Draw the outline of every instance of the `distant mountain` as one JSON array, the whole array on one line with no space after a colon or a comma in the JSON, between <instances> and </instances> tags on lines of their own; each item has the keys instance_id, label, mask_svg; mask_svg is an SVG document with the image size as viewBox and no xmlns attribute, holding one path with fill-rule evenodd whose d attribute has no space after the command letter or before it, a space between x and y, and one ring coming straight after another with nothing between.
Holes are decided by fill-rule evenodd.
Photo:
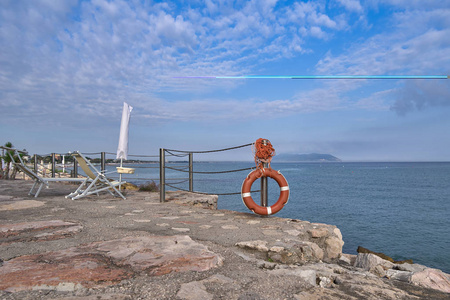
<instances>
[{"instance_id":1,"label":"distant mountain","mask_svg":"<svg viewBox=\"0 0 450 300\"><path fill-rule=\"evenodd\" d=\"M322 154L312 153L310 154L281 154L277 155L274 157L274 161L279 162L341 162L342 160L332 155L328 154Z\"/></svg>"}]
</instances>

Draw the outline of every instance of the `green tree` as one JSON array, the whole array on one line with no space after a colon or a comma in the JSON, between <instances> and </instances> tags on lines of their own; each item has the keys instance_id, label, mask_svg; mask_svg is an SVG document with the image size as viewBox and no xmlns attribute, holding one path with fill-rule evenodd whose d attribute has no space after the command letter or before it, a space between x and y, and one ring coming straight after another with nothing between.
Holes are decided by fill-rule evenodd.
<instances>
[{"instance_id":1,"label":"green tree","mask_svg":"<svg viewBox=\"0 0 450 300\"><path fill-rule=\"evenodd\" d=\"M5 168L4 173L2 177L2 179L9 179L10 167L12 160L13 159L10 157L14 155L14 151L10 150L5 150L5 154L2 157L2 158L5 163ZM6 142L8 143L5 143L4 147L11 148L13 147L13 144L10 142Z\"/></svg>"},{"instance_id":2,"label":"green tree","mask_svg":"<svg viewBox=\"0 0 450 300\"><path fill-rule=\"evenodd\" d=\"M2 179L9 179L14 180L18 171L17 167L14 164L12 170L10 169L13 161L15 162L19 162L19 159L14 150L5 150L5 155L2 156L3 160L6 164L5 169L3 173ZM6 142L8 143L5 143L4 147L10 148L14 147L12 143L10 142ZM22 156L24 154L18 154Z\"/></svg>"}]
</instances>

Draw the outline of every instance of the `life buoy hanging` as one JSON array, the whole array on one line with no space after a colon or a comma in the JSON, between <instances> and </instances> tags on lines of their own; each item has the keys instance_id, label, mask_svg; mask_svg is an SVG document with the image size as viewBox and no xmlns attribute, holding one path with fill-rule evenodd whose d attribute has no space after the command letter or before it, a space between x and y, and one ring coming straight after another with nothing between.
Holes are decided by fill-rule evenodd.
<instances>
[{"instance_id":1,"label":"life buoy hanging","mask_svg":"<svg viewBox=\"0 0 450 300\"><path fill-rule=\"evenodd\" d=\"M289 186L287 181L280 171L276 171L270 168L265 168L263 169L257 169L248 174L248 175L243 182L241 190L241 196L243 201L247 208L248 208L255 213L261 215L269 215L274 214L280 211L289 200ZM267 207L261 206L255 203L251 196L251 187L255 180L262 177L269 177L274 179L278 184L280 188L280 195L278 200L273 206Z\"/></svg>"}]
</instances>

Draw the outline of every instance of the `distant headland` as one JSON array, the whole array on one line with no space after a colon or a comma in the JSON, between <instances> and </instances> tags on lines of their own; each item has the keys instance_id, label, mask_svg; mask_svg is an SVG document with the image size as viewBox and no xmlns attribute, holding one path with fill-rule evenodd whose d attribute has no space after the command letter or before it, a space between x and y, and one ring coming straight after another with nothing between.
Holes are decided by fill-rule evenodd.
<instances>
[{"instance_id":1,"label":"distant headland","mask_svg":"<svg viewBox=\"0 0 450 300\"><path fill-rule=\"evenodd\" d=\"M304 154L283 154L285 153L274 156L274 160L278 162L341 162L342 160L330 154L320 154L316 153Z\"/></svg>"}]
</instances>

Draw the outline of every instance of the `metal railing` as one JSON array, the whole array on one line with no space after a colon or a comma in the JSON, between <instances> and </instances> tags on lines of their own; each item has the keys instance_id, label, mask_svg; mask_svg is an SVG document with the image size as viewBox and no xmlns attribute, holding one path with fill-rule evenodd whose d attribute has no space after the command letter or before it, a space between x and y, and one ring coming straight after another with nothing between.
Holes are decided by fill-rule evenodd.
<instances>
[{"instance_id":1,"label":"metal railing","mask_svg":"<svg viewBox=\"0 0 450 300\"><path fill-rule=\"evenodd\" d=\"M160 198L160 202L165 202L166 191L166 187L170 187L176 190L191 192L201 194L212 194L222 196L242 194L240 191L225 193L210 193L194 190L194 174L219 174L241 172L255 169L255 167L215 171L194 171L194 154L203 154L227 151L252 146L253 143L243 145L215 150L191 151L160 148L159 155L128 155L129 159L123 162L123 166L130 167L140 170L145 169L159 169L159 177L147 178L125 174L124 180L133 182L152 181L159 182ZM63 172L70 173L70 177L77 178L80 174L76 159L70 159L71 153L56 153L27 155L28 153L21 151L27 156L26 161L29 162L32 156L32 167L36 173L44 177L48 176L55 177ZM118 163L115 159L115 153L107 152L97 152L89 153L83 152L85 156L99 166L102 172L106 171L109 166L118 165ZM267 206L267 177L261 177L261 189L251 192L261 192L261 206ZM177 172L188 173L188 176L166 178L166 169ZM168 157L179 159L187 156L187 165L180 162L174 161L170 163L166 162ZM179 185L184 184L188 181L188 189L183 189ZM158 158L155 160L149 160L149 158ZM112 179L117 179L113 175Z\"/></svg>"},{"instance_id":2,"label":"metal railing","mask_svg":"<svg viewBox=\"0 0 450 300\"><path fill-rule=\"evenodd\" d=\"M194 179L194 174L219 174L254 170L255 167L218 171L193 171L193 154L202 154L219 152L233 150L254 145L251 143L243 145L215 150L192 151L168 149L160 148L160 202L165 202L165 187L168 186L177 190L191 192L201 194L212 194L199 191L194 191L193 185ZM164 171L167 169L190 174L188 178L176 178L183 181L177 183L184 183L189 180L189 189L178 188L175 183L169 184ZM180 169L173 166L166 166L166 160L167 156L171 156L180 158L188 156L188 167ZM223 193L214 193L214 195L218 195L220 196L241 194L241 190L237 192ZM264 187L267 191L267 180ZM266 197L265 204L267 207L267 192ZM260 190L252 191L253 192L260 192ZM260 194L264 195L264 192ZM261 203L263 203L262 198Z\"/></svg>"}]
</instances>

